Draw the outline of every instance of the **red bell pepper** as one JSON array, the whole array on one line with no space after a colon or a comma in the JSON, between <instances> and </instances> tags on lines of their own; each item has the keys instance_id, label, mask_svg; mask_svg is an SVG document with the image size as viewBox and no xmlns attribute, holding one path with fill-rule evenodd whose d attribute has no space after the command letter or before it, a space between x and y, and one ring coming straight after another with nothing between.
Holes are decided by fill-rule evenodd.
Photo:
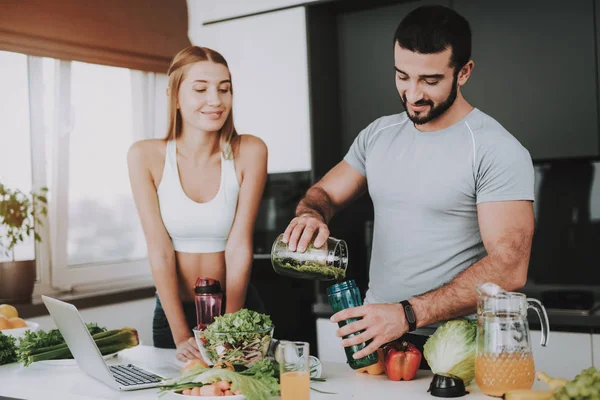
<instances>
[{"instance_id":1,"label":"red bell pepper","mask_svg":"<svg viewBox=\"0 0 600 400\"><path fill-rule=\"evenodd\" d=\"M396 381L405 380L410 380L414 378L420 366L422 355L421 351L414 346L414 345L407 342L392 342L383 347L384 359L384 364L385 372L389 379Z\"/></svg>"}]
</instances>

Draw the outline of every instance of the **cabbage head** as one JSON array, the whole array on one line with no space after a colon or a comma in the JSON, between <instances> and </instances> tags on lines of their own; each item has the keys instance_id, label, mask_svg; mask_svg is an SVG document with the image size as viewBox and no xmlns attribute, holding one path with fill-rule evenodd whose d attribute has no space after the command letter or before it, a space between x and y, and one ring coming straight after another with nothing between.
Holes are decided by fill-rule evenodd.
<instances>
[{"instance_id":1,"label":"cabbage head","mask_svg":"<svg viewBox=\"0 0 600 400\"><path fill-rule=\"evenodd\" d=\"M429 365L433 373L440 373L453 375L462 379L466 386L474 379L476 343L477 322L464 320L451 320L438 327L434 334L428 338L424 346L424 350L423 354Z\"/></svg>"}]
</instances>

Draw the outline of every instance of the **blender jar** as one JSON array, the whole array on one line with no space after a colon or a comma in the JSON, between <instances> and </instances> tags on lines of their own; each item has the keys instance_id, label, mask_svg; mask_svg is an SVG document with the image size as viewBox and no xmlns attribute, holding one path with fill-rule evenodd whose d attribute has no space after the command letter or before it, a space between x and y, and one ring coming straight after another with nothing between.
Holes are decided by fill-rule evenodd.
<instances>
[{"instance_id":1,"label":"blender jar","mask_svg":"<svg viewBox=\"0 0 600 400\"><path fill-rule=\"evenodd\" d=\"M282 241L283 235L279 235L272 246L271 259L273 269L280 275L296 278L317 280L322 281L328 281L335 280L340 281L345 278L348 261L348 251L346 241L331 237L319 248L314 247L314 238L310 243L305 252L291 251L286 243Z\"/></svg>"}]
</instances>

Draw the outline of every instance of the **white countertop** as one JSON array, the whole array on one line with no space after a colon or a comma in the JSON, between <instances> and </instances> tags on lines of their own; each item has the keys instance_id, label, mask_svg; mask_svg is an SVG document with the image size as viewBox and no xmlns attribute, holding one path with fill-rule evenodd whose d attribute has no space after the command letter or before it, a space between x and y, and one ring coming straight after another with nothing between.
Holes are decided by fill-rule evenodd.
<instances>
[{"instance_id":1,"label":"white countertop","mask_svg":"<svg viewBox=\"0 0 600 400\"><path fill-rule=\"evenodd\" d=\"M19 399L62 400L103 399L158 399L159 389L148 389L129 392L120 392L88 376L75 365L64 366L44 365L35 363L26 368L17 363L0 366L0 395ZM423 399L437 399L426 392L432 377L431 372L420 371L413 381L390 381L385 375L375 376L357 373L345 364L324 362L322 378L327 378L327 382L311 382L311 386L319 390L337 393L332 395L311 391L311 400L332 400L363 399L367 400L404 399L416 400ZM166 377L178 376L181 363L174 358L174 350L159 349L141 345L122 352L116 357L106 362L110 364L125 363L134 363ZM493 399L480 393L477 387L468 387L470 394L462 398L468 400ZM170 396L160 397L166 400Z\"/></svg>"}]
</instances>

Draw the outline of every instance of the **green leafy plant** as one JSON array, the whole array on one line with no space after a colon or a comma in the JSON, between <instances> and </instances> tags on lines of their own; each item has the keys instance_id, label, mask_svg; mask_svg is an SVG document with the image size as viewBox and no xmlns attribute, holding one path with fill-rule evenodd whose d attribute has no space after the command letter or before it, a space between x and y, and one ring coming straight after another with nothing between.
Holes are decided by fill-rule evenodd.
<instances>
[{"instance_id":1,"label":"green leafy plant","mask_svg":"<svg viewBox=\"0 0 600 400\"><path fill-rule=\"evenodd\" d=\"M33 236L35 241L41 242L41 237L35 230L35 225L42 226L40 216L47 216L47 188L41 188L39 192L32 191L29 195L17 189L11 189L0 183L0 224L1 228L0 243L0 251L2 251L14 261L14 248L18 243L22 242L27 238Z\"/></svg>"}]
</instances>

